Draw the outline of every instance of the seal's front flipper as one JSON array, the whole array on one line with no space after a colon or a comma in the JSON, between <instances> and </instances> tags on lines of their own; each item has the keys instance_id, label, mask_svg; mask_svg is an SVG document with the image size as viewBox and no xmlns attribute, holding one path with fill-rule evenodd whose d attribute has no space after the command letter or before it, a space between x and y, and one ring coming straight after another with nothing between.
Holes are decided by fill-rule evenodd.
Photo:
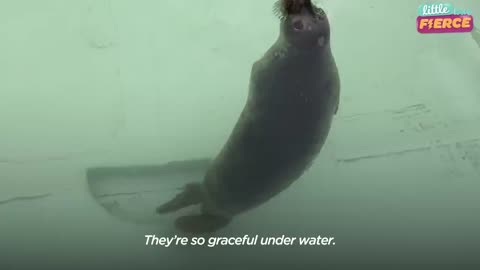
<instances>
[{"instance_id":1,"label":"seal's front flipper","mask_svg":"<svg viewBox=\"0 0 480 270\"><path fill-rule=\"evenodd\" d=\"M174 198L158 207L157 206L156 212L160 214L170 213L189 206L201 203L203 198L203 185L200 183L190 183L185 186L183 191Z\"/></svg>"},{"instance_id":2,"label":"seal's front flipper","mask_svg":"<svg viewBox=\"0 0 480 270\"><path fill-rule=\"evenodd\" d=\"M189 233L197 234L202 233L209 233L214 232L224 227L230 223L231 219L226 217L206 214L202 214L198 215L183 216L176 219L175 224L176 228L184 232Z\"/></svg>"},{"instance_id":3,"label":"seal's front flipper","mask_svg":"<svg viewBox=\"0 0 480 270\"><path fill-rule=\"evenodd\" d=\"M475 27L471 33L472 36L474 40L480 48L480 29L476 28Z\"/></svg>"}]
</instances>

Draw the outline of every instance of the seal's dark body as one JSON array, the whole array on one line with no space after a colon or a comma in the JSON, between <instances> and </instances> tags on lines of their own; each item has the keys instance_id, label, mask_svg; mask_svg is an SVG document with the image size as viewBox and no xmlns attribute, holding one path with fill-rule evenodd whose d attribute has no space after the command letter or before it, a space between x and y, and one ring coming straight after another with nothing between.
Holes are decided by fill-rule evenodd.
<instances>
[{"instance_id":1,"label":"seal's dark body","mask_svg":"<svg viewBox=\"0 0 480 270\"><path fill-rule=\"evenodd\" d=\"M322 147L329 132L333 115L337 110L339 94L339 79L336 65L330 48L315 48L308 50L299 50L289 46L279 39L261 59L255 63L252 69L248 100L226 144L211 166L204 180L208 191L217 206L232 214L247 210L269 199L287 187L306 170Z\"/></svg>"},{"instance_id":2,"label":"seal's dark body","mask_svg":"<svg viewBox=\"0 0 480 270\"><path fill-rule=\"evenodd\" d=\"M340 82L336 64L330 48L330 30L328 21L322 9L313 6L310 0L279 0L276 6L281 18L280 33L279 38L263 57L254 64L251 73L248 98L243 110L228 140L210 166L202 182L189 184L173 199L157 208L158 213L168 213L193 204L201 204L202 212L198 215L183 216L176 219L176 227L184 231L198 233L214 231L228 224L233 216L263 203L285 189L305 172L320 151L329 133L333 117L337 111L339 102Z\"/></svg>"}]
</instances>

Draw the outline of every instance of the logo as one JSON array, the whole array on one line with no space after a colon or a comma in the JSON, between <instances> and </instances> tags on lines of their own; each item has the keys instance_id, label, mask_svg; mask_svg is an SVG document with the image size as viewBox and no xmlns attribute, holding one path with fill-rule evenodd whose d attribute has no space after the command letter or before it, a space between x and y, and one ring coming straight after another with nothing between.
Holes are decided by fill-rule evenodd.
<instances>
[{"instance_id":1,"label":"logo","mask_svg":"<svg viewBox=\"0 0 480 270\"><path fill-rule=\"evenodd\" d=\"M474 21L469 9L460 9L456 8L450 3L441 3L439 4L423 4L418 7L417 28L418 32L423 34L436 33L458 33L471 32L474 27Z\"/></svg>"}]
</instances>

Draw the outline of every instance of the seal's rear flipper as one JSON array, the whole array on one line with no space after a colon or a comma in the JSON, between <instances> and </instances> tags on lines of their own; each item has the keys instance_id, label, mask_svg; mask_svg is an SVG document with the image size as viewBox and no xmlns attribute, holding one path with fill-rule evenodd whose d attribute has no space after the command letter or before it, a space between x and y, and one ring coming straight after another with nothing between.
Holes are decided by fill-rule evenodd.
<instances>
[{"instance_id":1,"label":"seal's rear flipper","mask_svg":"<svg viewBox=\"0 0 480 270\"><path fill-rule=\"evenodd\" d=\"M88 168L86 173L88 188L93 200L109 214L124 221L143 224L168 224L168 220L156 213L155 208L162 203L171 198L178 192L178 188L184 186L189 183L201 180L204 176L211 162L211 159L192 159L190 160L175 161L162 164L152 165L138 165L98 167Z\"/></svg>"},{"instance_id":2,"label":"seal's rear flipper","mask_svg":"<svg viewBox=\"0 0 480 270\"><path fill-rule=\"evenodd\" d=\"M206 214L202 214L198 215L183 216L176 219L175 224L176 228L184 232L189 233L197 234L204 233L209 233L214 232L224 227L230 223L231 219L226 217Z\"/></svg>"},{"instance_id":3,"label":"seal's rear flipper","mask_svg":"<svg viewBox=\"0 0 480 270\"><path fill-rule=\"evenodd\" d=\"M173 212L192 205L199 204L202 202L203 194L203 185L200 183L188 183L182 192L176 195L176 197L169 201L156 208L157 213L162 214Z\"/></svg>"}]
</instances>

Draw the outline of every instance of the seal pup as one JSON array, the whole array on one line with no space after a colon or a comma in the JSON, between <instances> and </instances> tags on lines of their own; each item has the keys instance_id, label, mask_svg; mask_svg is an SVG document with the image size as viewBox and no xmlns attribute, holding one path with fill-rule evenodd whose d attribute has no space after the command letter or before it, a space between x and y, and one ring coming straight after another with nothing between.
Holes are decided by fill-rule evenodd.
<instances>
[{"instance_id":1,"label":"seal pup","mask_svg":"<svg viewBox=\"0 0 480 270\"><path fill-rule=\"evenodd\" d=\"M202 182L187 184L177 196L156 209L159 214L172 212L188 206L201 204L201 214L182 216L176 219L175 225L179 230L189 233L208 233L213 232L227 225L234 216L260 205L287 188L306 171L321 149L329 133L333 116L336 114L339 105L340 81L336 63L330 47L330 26L325 12L308 0L281 0L275 3L274 10L280 20L280 34L276 41L260 60L254 63L251 72L248 97L244 108L225 145L209 167Z\"/></svg>"}]
</instances>

